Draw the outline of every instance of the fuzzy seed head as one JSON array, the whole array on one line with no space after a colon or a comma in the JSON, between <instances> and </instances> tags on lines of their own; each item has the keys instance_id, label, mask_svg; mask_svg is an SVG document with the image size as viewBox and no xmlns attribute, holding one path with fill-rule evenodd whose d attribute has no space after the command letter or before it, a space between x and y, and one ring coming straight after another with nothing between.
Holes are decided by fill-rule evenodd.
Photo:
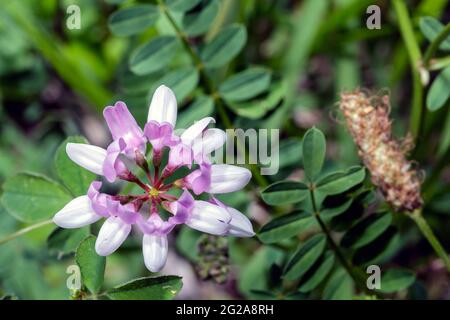
<instances>
[{"instance_id":1,"label":"fuzzy seed head","mask_svg":"<svg viewBox=\"0 0 450 320\"><path fill-rule=\"evenodd\" d=\"M342 93L339 107L344 115L347 126L358 148L358 152L365 165L371 173L372 181L381 191L387 202L399 211L412 211L422 206L423 202L420 193L421 183L417 171L413 167L411 162L406 159L406 154L411 150L412 142L408 136L402 144L391 136L391 123L389 119L390 105L388 96L372 96L360 90L352 92Z\"/></svg>"}]
</instances>

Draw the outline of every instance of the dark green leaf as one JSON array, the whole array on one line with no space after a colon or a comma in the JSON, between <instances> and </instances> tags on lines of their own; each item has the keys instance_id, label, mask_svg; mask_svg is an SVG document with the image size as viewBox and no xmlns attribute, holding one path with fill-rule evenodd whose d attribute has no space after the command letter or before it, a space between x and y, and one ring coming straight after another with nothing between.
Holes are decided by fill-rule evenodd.
<instances>
[{"instance_id":1,"label":"dark green leaf","mask_svg":"<svg viewBox=\"0 0 450 320\"><path fill-rule=\"evenodd\" d=\"M261 229L258 234L259 239L264 243L274 243L279 241L285 239L292 237L299 234L303 231L308 229L316 224L316 220L309 213L294 211L292 213L275 218L268 223L264 225Z\"/></svg>"},{"instance_id":2,"label":"dark green leaf","mask_svg":"<svg viewBox=\"0 0 450 320\"><path fill-rule=\"evenodd\" d=\"M169 8L170 9L174 11L184 12L189 10L195 7L201 0L166 0L165 3Z\"/></svg>"},{"instance_id":3,"label":"dark green leaf","mask_svg":"<svg viewBox=\"0 0 450 320\"><path fill-rule=\"evenodd\" d=\"M233 75L224 81L219 87L219 92L227 101L235 102L247 100L256 96L265 91L270 86L271 75L270 71L264 68L258 67L252 67Z\"/></svg>"},{"instance_id":4,"label":"dark green leaf","mask_svg":"<svg viewBox=\"0 0 450 320\"><path fill-rule=\"evenodd\" d=\"M284 277L288 280L294 280L299 278L309 270L317 260L321 256L326 244L326 237L322 234L317 234L302 244L297 250L288 262L286 267L284 271Z\"/></svg>"},{"instance_id":5,"label":"dark green leaf","mask_svg":"<svg viewBox=\"0 0 450 320\"><path fill-rule=\"evenodd\" d=\"M175 36L160 36L151 40L151 41L136 49L134 53L131 55L129 64L132 72L138 75L143 75L158 71L165 67L170 61L175 54L178 42Z\"/></svg>"},{"instance_id":6,"label":"dark green leaf","mask_svg":"<svg viewBox=\"0 0 450 320\"><path fill-rule=\"evenodd\" d=\"M72 198L65 188L56 182L44 176L28 173L21 173L7 179L3 185L3 194L1 199L2 203L9 213L18 219L25 222L37 222L47 219L51 217L69 202Z\"/></svg>"},{"instance_id":7,"label":"dark green leaf","mask_svg":"<svg viewBox=\"0 0 450 320\"><path fill-rule=\"evenodd\" d=\"M444 28L444 25L435 18L433 17L428 16L426 17L421 17L419 22L420 28L422 32L429 41L432 42ZM449 36L441 43L439 48L443 50L450 50L450 36Z\"/></svg>"},{"instance_id":8,"label":"dark green leaf","mask_svg":"<svg viewBox=\"0 0 450 320\"><path fill-rule=\"evenodd\" d=\"M196 68L192 67L185 67L169 72L160 79L156 81L153 87L150 92L151 94L155 91L157 87L163 84L171 88L174 92L176 96L178 102L182 102L196 87L199 80L199 76Z\"/></svg>"},{"instance_id":9,"label":"dark green leaf","mask_svg":"<svg viewBox=\"0 0 450 320\"><path fill-rule=\"evenodd\" d=\"M177 128L184 129L188 128L189 126L193 124L200 119L205 118L203 117L211 116L214 111L214 104L212 98L208 96L199 96L186 108L179 114L176 125L177 125Z\"/></svg>"},{"instance_id":10,"label":"dark green leaf","mask_svg":"<svg viewBox=\"0 0 450 320\"><path fill-rule=\"evenodd\" d=\"M385 293L390 293L405 289L412 285L416 279L415 274L411 271L404 269L391 269L382 274L381 279L381 288L378 290Z\"/></svg>"},{"instance_id":11,"label":"dark green leaf","mask_svg":"<svg viewBox=\"0 0 450 320\"><path fill-rule=\"evenodd\" d=\"M323 220L327 221L330 219L343 213L348 209L349 209L353 201L353 199L349 199L340 205L336 207L330 208L325 208L320 211L320 215Z\"/></svg>"},{"instance_id":12,"label":"dark green leaf","mask_svg":"<svg viewBox=\"0 0 450 320\"><path fill-rule=\"evenodd\" d=\"M262 190L261 194L262 198L267 204L274 205L282 205L296 203L301 201L309 195L309 190L307 186L301 182L289 181L281 181L270 185Z\"/></svg>"},{"instance_id":13,"label":"dark green leaf","mask_svg":"<svg viewBox=\"0 0 450 320\"><path fill-rule=\"evenodd\" d=\"M328 251L321 257L320 264L316 270L313 270L313 275L304 282L299 289L299 291L305 293L314 290L325 278L331 270L334 264L335 258L333 252Z\"/></svg>"},{"instance_id":14,"label":"dark green leaf","mask_svg":"<svg viewBox=\"0 0 450 320\"><path fill-rule=\"evenodd\" d=\"M67 254L76 251L81 241L85 239L90 233L89 227L85 227L76 229L65 229L57 227L49 236L47 240L47 245L49 249L57 252L58 253Z\"/></svg>"},{"instance_id":15,"label":"dark green leaf","mask_svg":"<svg viewBox=\"0 0 450 320\"><path fill-rule=\"evenodd\" d=\"M224 65L235 57L241 50L244 46L247 39L247 35L246 28L241 25L230 25L222 30L212 41L206 44L201 53L201 58L207 68L217 68Z\"/></svg>"},{"instance_id":16,"label":"dark green leaf","mask_svg":"<svg viewBox=\"0 0 450 320\"><path fill-rule=\"evenodd\" d=\"M97 254L95 248L96 237L91 235L84 239L80 244L76 252L76 257L75 255L76 262L80 268L81 275L83 283L90 292L95 293L99 292L103 284L104 278L104 274L106 262L106 258Z\"/></svg>"},{"instance_id":17,"label":"dark green leaf","mask_svg":"<svg viewBox=\"0 0 450 320\"><path fill-rule=\"evenodd\" d=\"M450 96L450 67L443 69L433 82L428 92L426 101L427 107L431 111L435 111L443 107Z\"/></svg>"},{"instance_id":18,"label":"dark green leaf","mask_svg":"<svg viewBox=\"0 0 450 320\"><path fill-rule=\"evenodd\" d=\"M317 190L324 193L328 195L333 195L341 193L351 188L360 183L364 180L365 176L365 168L357 166L349 169L345 172L338 172L332 173L321 179L317 183Z\"/></svg>"},{"instance_id":19,"label":"dark green leaf","mask_svg":"<svg viewBox=\"0 0 450 320\"><path fill-rule=\"evenodd\" d=\"M60 146L57 151L55 157L55 168L58 175L61 180L68 189L72 192L74 196L80 196L86 194L91 182L96 178L96 175L90 172L76 164L68 157L66 151L66 147L67 143L88 143L86 139L82 137L78 136L73 136L67 138Z\"/></svg>"},{"instance_id":20,"label":"dark green leaf","mask_svg":"<svg viewBox=\"0 0 450 320\"><path fill-rule=\"evenodd\" d=\"M311 182L315 180L321 171L325 158L326 147L326 143L324 134L317 128L313 127L307 131L303 139L303 164L306 176Z\"/></svg>"},{"instance_id":21,"label":"dark green leaf","mask_svg":"<svg viewBox=\"0 0 450 320\"><path fill-rule=\"evenodd\" d=\"M190 36L197 36L202 34L208 31L216 16L219 10L219 1L215 0L202 0L201 6L196 7L191 11L185 13L182 20L183 31Z\"/></svg>"},{"instance_id":22,"label":"dark green leaf","mask_svg":"<svg viewBox=\"0 0 450 320\"><path fill-rule=\"evenodd\" d=\"M175 297L182 287L182 278L177 276L162 276L160 277L149 277L136 279L119 286L107 292L108 296L109 297L114 300L168 300Z\"/></svg>"},{"instance_id":23,"label":"dark green leaf","mask_svg":"<svg viewBox=\"0 0 450 320\"><path fill-rule=\"evenodd\" d=\"M389 211L385 213L376 213L371 215L359 222L347 231L342 240L341 244L346 247L351 247L355 249L362 247L376 239L379 236L390 226L392 219L392 215Z\"/></svg>"},{"instance_id":24,"label":"dark green leaf","mask_svg":"<svg viewBox=\"0 0 450 320\"><path fill-rule=\"evenodd\" d=\"M148 4L144 4L140 5L137 5L119 10L113 13L110 17L108 22L110 30L114 35L121 36L127 36L136 34L142 32L154 24L157 20L159 16L159 10L156 6Z\"/></svg>"}]
</instances>

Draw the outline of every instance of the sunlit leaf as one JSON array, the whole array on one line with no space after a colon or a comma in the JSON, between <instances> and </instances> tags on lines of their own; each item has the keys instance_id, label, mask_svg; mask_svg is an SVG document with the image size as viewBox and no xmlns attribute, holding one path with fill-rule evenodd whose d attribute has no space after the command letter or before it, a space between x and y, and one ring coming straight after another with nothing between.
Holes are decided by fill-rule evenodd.
<instances>
[{"instance_id":1,"label":"sunlit leaf","mask_svg":"<svg viewBox=\"0 0 450 320\"><path fill-rule=\"evenodd\" d=\"M308 292L315 289L325 278L329 273L334 265L335 257L332 251L327 251L321 258L318 262L320 262L320 264L313 272L312 276L310 277L300 286L299 291L302 292Z\"/></svg>"},{"instance_id":2,"label":"sunlit leaf","mask_svg":"<svg viewBox=\"0 0 450 320\"><path fill-rule=\"evenodd\" d=\"M1 198L2 203L9 213L18 219L25 222L35 222L44 220L50 218L70 201L72 197L64 187L44 176L30 173L21 173L7 179L3 185L3 194Z\"/></svg>"},{"instance_id":3,"label":"sunlit leaf","mask_svg":"<svg viewBox=\"0 0 450 320\"><path fill-rule=\"evenodd\" d=\"M439 74L433 82L428 92L426 102L427 108L431 111L435 111L443 107L450 96L450 67L447 67L439 73Z\"/></svg>"},{"instance_id":4,"label":"sunlit leaf","mask_svg":"<svg viewBox=\"0 0 450 320\"><path fill-rule=\"evenodd\" d=\"M360 183L364 180L365 176L365 168L357 166L351 168L344 172L338 172L332 173L319 180L316 185L318 191L322 192L328 195L333 195L341 193L351 188Z\"/></svg>"},{"instance_id":5,"label":"sunlit leaf","mask_svg":"<svg viewBox=\"0 0 450 320\"><path fill-rule=\"evenodd\" d=\"M411 271L404 269L390 269L381 274L381 281L380 286L382 287L378 290L385 293L390 293L405 289L412 285L416 279L415 274Z\"/></svg>"},{"instance_id":6,"label":"sunlit leaf","mask_svg":"<svg viewBox=\"0 0 450 320\"><path fill-rule=\"evenodd\" d=\"M149 277L136 279L119 286L107 292L108 297L114 300L168 300L174 298L181 289L183 284L181 278L177 276L162 276L160 277Z\"/></svg>"},{"instance_id":7,"label":"sunlit leaf","mask_svg":"<svg viewBox=\"0 0 450 320\"><path fill-rule=\"evenodd\" d=\"M219 93L228 101L236 102L246 100L252 98L265 91L269 87L271 76L271 74L268 69L257 67L253 67L232 75L219 86Z\"/></svg>"},{"instance_id":8,"label":"sunlit leaf","mask_svg":"<svg viewBox=\"0 0 450 320\"><path fill-rule=\"evenodd\" d=\"M104 278L104 274L106 262L106 258L97 254L95 248L96 236L89 236L80 243L77 249L75 259L80 269L82 280L83 285L87 287L93 294L99 292L103 284Z\"/></svg>"}]
</instances>

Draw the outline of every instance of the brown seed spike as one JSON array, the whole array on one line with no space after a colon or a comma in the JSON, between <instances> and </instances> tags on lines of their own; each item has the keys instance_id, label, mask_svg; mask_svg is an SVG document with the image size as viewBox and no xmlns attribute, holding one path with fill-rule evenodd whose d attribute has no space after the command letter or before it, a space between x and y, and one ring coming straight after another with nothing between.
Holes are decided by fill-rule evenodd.
<instances>
[{"instance_id":1,"label":"brown seed spike","mask_svg":"<svg viewBox=\"0 0 450 320\"><path fill-rule=\"evenodd\" d=\"M360 90L342 93L339 107L344 115L347 126L359 150L359 154L371 174L373 183L380 189L386 200L390 204L398 211L412 211L422 206L423 202L420 193L421 183L417 172L413 167L411 162L406 159L406 154L411 148L411 139L407 137L402 144L393 138L391 132L391 122L389 118L390 105L388 96L372 96L368 93Z\"/></svg>"}]
</instances>

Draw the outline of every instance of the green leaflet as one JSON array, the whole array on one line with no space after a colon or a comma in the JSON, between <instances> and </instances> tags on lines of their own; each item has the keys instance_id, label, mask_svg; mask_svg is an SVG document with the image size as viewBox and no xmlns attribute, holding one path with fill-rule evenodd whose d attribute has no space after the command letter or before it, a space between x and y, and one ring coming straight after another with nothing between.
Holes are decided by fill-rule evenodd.
<instances>
[{"instance_id":1,"label":"green leaflet","mask_svg":"<svg viewBox=\"0 0 450 320\"><path fill-rule=\"evenodd\" d=\"M136 279L121 285L107 292L107 296L114 300L168 300L174 298L181 289L183 284L181 278L177 276L162 276L160 277L151 277Z\"/></svg>"},{"instance_id":2,"label":"green leaflet","mask_svg":"<svg viewBox=\"0 0 450 320\"><path fill-rule=\"evenodd\" d=\"M65 206L68 202L72 200L72 197L65 188L56 182L44 176L28 173L20 173L7 179L3 185L3 193L1 199L2 203L9 213L18 219L22 221L31 223L41 221L49 218Z\"/></svg>"}]
</instances>

